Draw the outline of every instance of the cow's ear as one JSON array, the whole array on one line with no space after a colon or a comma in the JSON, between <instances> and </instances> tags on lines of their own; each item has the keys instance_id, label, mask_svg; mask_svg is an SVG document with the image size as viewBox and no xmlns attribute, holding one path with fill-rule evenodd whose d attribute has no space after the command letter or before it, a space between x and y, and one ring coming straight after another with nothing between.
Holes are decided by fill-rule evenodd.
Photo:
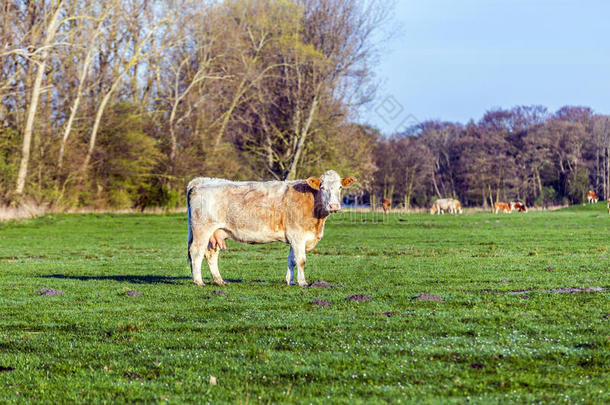
<instances>
[{"instance_id":1,"label":"cow's ear","mask_svg":"<svg viewBox=\"0 0 610 405\"><path fill-rule=\"evenodd\" d=\"M318 178L314 177L309 177L307 180L307 184L312 188L316 190L319 190L322 180Z\"/></svg>"},{"instance_id":2,"label":"cow's ear","mask_svg":"<svg viewBox=\"0 0 610 405\"><path fill-rule=\"evenodd\" d=\"M347 187L351 186L352 183L356 182L356 179L352 177L347 177L343 179L342 178L341 183L343 187Z\"/></svg>"}]
</instances>

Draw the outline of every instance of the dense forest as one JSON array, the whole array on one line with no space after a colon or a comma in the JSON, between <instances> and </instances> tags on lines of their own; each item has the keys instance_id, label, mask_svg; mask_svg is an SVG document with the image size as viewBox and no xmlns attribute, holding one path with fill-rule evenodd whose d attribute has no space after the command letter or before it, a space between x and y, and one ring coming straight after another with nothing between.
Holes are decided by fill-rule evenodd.
<instances>
[{"instance_id":1,"label":"dense forest","mask_svg":"<svg viewBox=\"0 0 610 405\"><path fill-rule=\"evenodd\" d=\"M581 202L590 187L606 198L610 191L610 118L585 107L565 107L553 113L538 105L488 111L480 121L461 124L436 121L423 122L402 133L387 137L360 122L358 112L374 106L375 87L370 84L380 44L391 18L391 0L232 0L218 1L186 0L2 0L0 9L0 205L31 201L56 207L175 207L184 204L184 188L190 177L203 175L236 179L291 179L317 175L330 168L358 178L360 202L391 197L394 205L425 206L438 196L456 196L467 206L487 205L497 200L520 199L531 205Z\"/></svg>"},{"instance_id":2,"label":"dense forest","mask_svg":"<svg viewBox=\"0 0 610 405\"><path fill-rule=\"evenodd\" d=\"M531 206L583 203L588 190L594 190L604 198L610 197L610 116L595 114L589 107L565 106L552 114L543 106L519 106L508 110L496 109L488 111L478 122L471 121L465 125L438 121L423 122L410 128L404 133L387 138L380 138L374 151L376 168L373 191L375 195L392 199L394 204L425 206L435 197L452 196L459 198L465 206L489 206L498 201L520 200Z\"/></svg>"}]
</instances>

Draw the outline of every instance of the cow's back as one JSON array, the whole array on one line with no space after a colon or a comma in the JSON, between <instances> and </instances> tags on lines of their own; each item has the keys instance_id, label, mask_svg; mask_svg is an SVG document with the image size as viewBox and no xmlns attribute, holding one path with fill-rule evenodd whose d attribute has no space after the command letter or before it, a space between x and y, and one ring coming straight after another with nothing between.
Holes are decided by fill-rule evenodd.
<instances>
[{"instance_id":1,"label":"cow's back","mask_svg":"<svg viewBox=\"0 0 610 405\"><path fill-rule=\"evenodd\" d=\"M440 199L436 200L436 202L437 206L441 208L443 210L447 210L451 208L452 204L451 205L451 200L446 198L442 198L444 199Z\"/></svg>"},{"instance_id":2,"label":"cow's back","mask_svg":"<svg viewBox=\"0 0 610 405\"><path fill-rule=\"evenodd\" d=\"M194 186L190 194L191 214L194 222L213 228L225 230L232 239L248 243L262 243L274 241L286 241L286 213L291 208L286 199L287 191L294 182L271 181L267 182L238 182L221 179L199 178L191 181Z\"/></svg>"}]
</instances>

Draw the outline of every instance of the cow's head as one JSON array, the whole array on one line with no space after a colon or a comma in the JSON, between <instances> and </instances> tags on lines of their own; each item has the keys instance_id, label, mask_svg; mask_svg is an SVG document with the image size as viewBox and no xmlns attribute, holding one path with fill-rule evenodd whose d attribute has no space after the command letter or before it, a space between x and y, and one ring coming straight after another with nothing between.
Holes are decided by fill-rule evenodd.
<instances>
[{"instance_id":1,"label":"cow's head","mask_svg":"<svg viewBox=\"0 0 610 405\"><path fill-rule=\"evenodd\" d=\"M307 184L313 189L318 191L317 194L321 205L325 212L331 213L339 211L341 207L341 189L349 186L357 180L352 177L347 177L342 179L335 170L328 170L320 178L314 177L307 178Z\"/></svg>"}]
</instances>

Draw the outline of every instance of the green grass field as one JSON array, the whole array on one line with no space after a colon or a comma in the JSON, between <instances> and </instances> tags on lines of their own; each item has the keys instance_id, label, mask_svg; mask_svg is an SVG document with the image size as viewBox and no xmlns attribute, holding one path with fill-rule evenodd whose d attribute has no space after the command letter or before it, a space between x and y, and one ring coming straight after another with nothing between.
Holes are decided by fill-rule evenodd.
<instances>
[{"instance_id":1,"label":"green grass field","mask_svg":"<svg viewBox=\"0 0 610 405\"><path fill-rule=\"evenodd\" d=\"M205 263L205 287L193 286L186 260L186 215L51 215L35 219L0 224L0 403L128 402L347 403L497 403L518 402L609 403L610 394L610 217L602 204L563 210L510 215L481 213L452 216L341 213L333 215L326 226L324 238L308 257L306 272L308 282L324 280L337 288L303 288L283 285L288 247L282 244L248 246L230 241L220 257L220 272L230 284L222 288L212 285ZM549 290L571 287L603 287L603 291L564 293ZM36 291L47 287L64 291L64 295L44 296ZM413 300L422 293L441 297L444 302ZM370 295L368 302L348 301L348 295ZM317 299L331 301L330 307L311 304ZM137 290L142 296L126 295L127 290ZM210 376L216 377L217 385L210 385Z\"/></svg>"}]
</instances>

